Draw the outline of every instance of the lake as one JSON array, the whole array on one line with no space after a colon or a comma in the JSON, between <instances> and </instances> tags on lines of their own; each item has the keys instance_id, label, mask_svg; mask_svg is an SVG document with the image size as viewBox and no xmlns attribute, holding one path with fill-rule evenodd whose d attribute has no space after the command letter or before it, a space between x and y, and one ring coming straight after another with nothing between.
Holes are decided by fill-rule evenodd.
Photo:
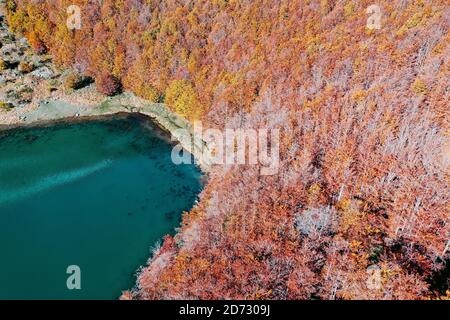
<instances>
[{"instance_id":1,"label":"lake","mask_svg":"<svg viewBox=\"0 0 450 320\"><path fill-rule=\"evenodd\" d=\"M171 160L172 147L168 135L141 116L118 116L114 118L73 123L61 123L43 127L13 129L0 132L0 299L117 299L123 290L131 289L135 284L137 271L151 256L151 249L167 234L173 234L180 224L182 212L192 208L201 190L201 173L195 165L174 165ZM73 265L78 266L81 272L80 283L81 289L69 290L66 283L69 276L67 268Z\"/></svg>"}]
</instances>

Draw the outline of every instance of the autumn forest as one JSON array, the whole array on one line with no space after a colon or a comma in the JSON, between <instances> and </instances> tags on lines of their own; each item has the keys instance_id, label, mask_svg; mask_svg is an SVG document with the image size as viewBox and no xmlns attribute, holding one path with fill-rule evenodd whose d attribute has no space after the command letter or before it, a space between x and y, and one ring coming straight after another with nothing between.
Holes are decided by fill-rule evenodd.
<instances>
[{"instance_id":1,"label":"autumn forest","mask_svg":"<svg viewBox=\"0 0 450 320\"><path fill-rule=\"evenodd\" d=\"M139 274L136 287L124 292L122 299L449 299L449 147L449 24L450 8L447 1L429 0L124 0L7 0L8 24L15 33L24 34L35 51L50 55L58 66L71 69L94 80L100 92L108 96L126 90L152 102L161 102L189 121L201 121L207 128L264 128L280 130L280 167L275 175L260 175L259 165L214 165L195 208L183 214L182 224L175 236L167 236ZM72 30L67 27L67 8L72 5L81 8L81 28Z\"/></svg>"}]
</instances>

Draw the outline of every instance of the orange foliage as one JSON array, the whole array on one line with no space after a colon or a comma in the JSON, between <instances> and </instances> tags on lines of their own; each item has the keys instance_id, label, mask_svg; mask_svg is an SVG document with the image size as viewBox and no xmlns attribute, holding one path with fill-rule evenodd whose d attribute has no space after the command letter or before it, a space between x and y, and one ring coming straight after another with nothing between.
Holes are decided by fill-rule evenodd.
<instances>
[{"instance_id":1,"label":"orange foliage","mask_svg":"<svg viewBox=\"0 0 450 320\"><path fill-rule=\"evenodd\" d=\"M90 75L106 72L121 79L127 88L151 100L165 92L173 108L188 118L201 117L205 126L218 127L233 126L277 128L283 132L280 170L275 176L259 176L259 168L248 166L214 168L197 207L185 215L180 233L166 240L139 277L140 289L132 297L146 299L171 298L338 299L403 299L445 296L448 278L436 285L436 273L444 270L448 252L444 252L449 235L448 212L449 191L448 184L448 58L449 42L448 8L442 1L377 1L383 13L381 30L368 30L366 8L374 2L368 0L324 1L292 0L220 1L139 0L129 1L72 1L82 6L83 28L72 33L61 31L66 1L43 1L32 4L46 14L43 20L25 14L28 1L18 0L9 17L25 28L32 42L34 30L44 21L55 31L42 42L58 60ZM367 271L370 266L380 267L382 291L367 289Z\"/></svg>"}]
</instances>

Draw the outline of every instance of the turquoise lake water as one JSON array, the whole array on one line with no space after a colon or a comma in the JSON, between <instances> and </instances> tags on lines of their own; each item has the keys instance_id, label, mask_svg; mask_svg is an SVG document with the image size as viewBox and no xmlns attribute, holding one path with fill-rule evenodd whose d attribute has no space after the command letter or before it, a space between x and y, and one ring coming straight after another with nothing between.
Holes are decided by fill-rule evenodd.
<instances>
[{"instance_id":1,"label":"turquoise lake water","mask_svg":"<svg viewBox=\"0 0 450 320\"><path fill-rule=\"evenodd\" d=\"M174 234L174 229L179 226L182 212L191 209L201 189L201 172L193 165L174 166L170 157L172 148L165 135L147 121L136 117L114 119L71 124L58 124L44 128L13 129L0 134L0 299L117 299L121 292L135 286L137 269L151 256L150 250L165 234ZM81 290L68 290L66 283L69 276L66 272L69 265L78 265L81 271Z\"/></svg>"}]
</instances>

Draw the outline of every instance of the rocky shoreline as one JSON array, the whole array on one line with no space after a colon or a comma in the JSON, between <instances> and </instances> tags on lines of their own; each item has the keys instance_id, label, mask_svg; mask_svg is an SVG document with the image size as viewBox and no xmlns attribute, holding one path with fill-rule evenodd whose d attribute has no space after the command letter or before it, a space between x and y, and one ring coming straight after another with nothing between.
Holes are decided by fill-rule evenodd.
<instances>
[{"instance_id":1,"label":"rocky shoreline","mask_svg":"<svg viewBox=\"0 0 450 320\"><path fill-rule=\"evenodd\" d=\"M97 92L94 83L88 83L80 88L74 89L65 87L66 79L73 74L70 70L60 70L53 64L50 55L39 55L32 51L25 38L16 36L9 31L3 11L0 9L0 130L14 127L31 126L54 121L70 121L122 113L138 113L149 117L163 129L168 131L184 148L194 156L199 167L207 174L210 170L210 166L202 161L203 150L207 147L201 139L195 136L190 123L172 112L164 104L156 103L151 103L128 92L112 97L106 97Z\"/></svg>"}]
</instances>

